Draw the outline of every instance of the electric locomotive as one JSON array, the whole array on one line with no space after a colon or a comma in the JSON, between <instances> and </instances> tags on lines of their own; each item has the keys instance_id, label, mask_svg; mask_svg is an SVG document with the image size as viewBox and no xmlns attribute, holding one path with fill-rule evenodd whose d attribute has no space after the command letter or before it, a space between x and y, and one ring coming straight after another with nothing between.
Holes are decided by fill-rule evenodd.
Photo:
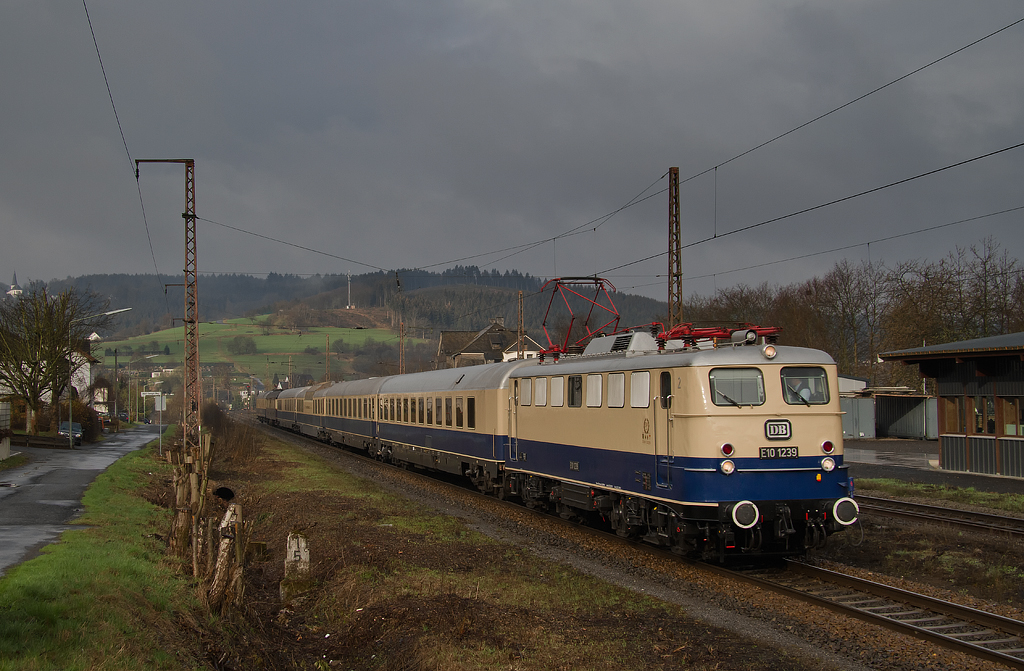
<instances>
[{"instance_id":1,"label":"electric locomotive","mask_svg":"<svg viewBox=\"0 0 1024 671\"><path fill-rule=\"evenodd\" d=\"M764 336L770 329L738 329L718 339L695 337L694 332L668 332L657 337L641 330L593 338L581 354L548 361L532 359L321 385L263 396L257 406L260 419L328 441L360 448L383 460L464 475L481 490L583 521L608 524L621 536L639 538L683 553L721 560L733 554L798 554L856 521L859 512L844 462L835 362L822 351L776 345Z\"/></svg>"}]
</instances>

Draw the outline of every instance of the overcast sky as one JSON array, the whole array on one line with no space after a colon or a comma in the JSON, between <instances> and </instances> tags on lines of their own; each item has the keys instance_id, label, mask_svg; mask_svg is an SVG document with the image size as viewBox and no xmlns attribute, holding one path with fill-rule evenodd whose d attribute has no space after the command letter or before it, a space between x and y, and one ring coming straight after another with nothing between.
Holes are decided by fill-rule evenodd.
<instances>
[{"instance_id":1,"label":"overcast sky","mask_svg":"<svg viewBox=\"0 0 1024 671\"><path fill-rule=\"evenodd\" d=\"M338 273L400 268L444 269L454 262L528 272L541 277L604 274L618 289L665 299L668 234L667 170L678 165L683 179L709 171L681 186L683 244L698 243L684 250L685 295L740 284L789 283L825 273L837 261L936 259L992 236L1016 259L1024 250L1023 210L884 242L885 237L1024 206L1024 147L744 232L731 232L1024 142L1024 22L1008 29L743 157L735 156L1024 18L1024 5L1015 1L740 1L466 1L279 2L88 0L87 4L114 103L112 107L82 2L5 0L0 7L0 281L59 278L96 273L180 273L184 265L184 167L145 164L136 183L135 158L195 158L198 264L201 273ZM332 257L271 242L202 219L324 251ZM783 263L753 266L841 248L847 249ZM541 242L516 254L497 250ZM649 198L604 219L639 196ZM551 240L577 227L583 233Z\"/></svg>"}]
</instances>

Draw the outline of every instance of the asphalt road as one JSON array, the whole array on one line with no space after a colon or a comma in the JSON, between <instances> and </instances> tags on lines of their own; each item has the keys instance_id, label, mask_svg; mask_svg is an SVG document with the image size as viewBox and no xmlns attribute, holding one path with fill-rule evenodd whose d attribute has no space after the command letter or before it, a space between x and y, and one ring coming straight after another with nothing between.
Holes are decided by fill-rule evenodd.
<instances>
[{"instance_id":1,"label":"asphalt road","mask_svg":"<svg viewBox=\"0 0 1024 671\"><path fill-rule=\"evenodd\" d=\"M100 473L125 454L138 449L157 437L158 426L148 425L108 436L101 442L83 445L74 450L33 448L11 448L30 457L29 463L21 467L0 471L0 576L11 567L37 555L42 548L56 540L63 531L75 528L74 521L81 511L81 501L84 491Z\"/></svg>"},{"instance_id":2,"label":"asphalt road","mask_svg":"<svg viewBox=\"0 0 1024 671\"><path fill-rule=\"evenodd\" d=\"M849 472L856 482L856 478L887 478L922 484L940 484L952 487L973 488L980 491L1015 494L1024 494L1024 479L1008 477L938 470L939 450L938 441L931 441L878 439L874 440L844 440L844 461L849 467Z\"/></svg>"}]
</instances>

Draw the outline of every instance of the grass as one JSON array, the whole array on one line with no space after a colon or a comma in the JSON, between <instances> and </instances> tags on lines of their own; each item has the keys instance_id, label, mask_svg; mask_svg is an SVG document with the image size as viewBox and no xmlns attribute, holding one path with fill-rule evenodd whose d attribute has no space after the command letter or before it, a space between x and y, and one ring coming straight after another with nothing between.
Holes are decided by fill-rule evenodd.
<instances>
[{"instance_id":1,"label":"grass","mask_svg":"<svg viewBox=\"0 0 1024 671\"><path fill-rule=\"evenodd\" d=\"M247 507L256 520L253 538L279 549L290 530L302 529L310 548L312 589L304 601L267 612L303 649L295 658L323 661L323 668L476 670L502 668L530 671L543 669L644 670L666 669L815 668L770 648L691 620L681 608L616 586L568 567L539 558L530 551L501 543L468 528L463 520L438 514L341 471L298 448L269 439L259 473L247 474L264 492L250 491L249 498L264 504L273 500L273 514ZM265 595L274 593L276 582L261 587Z\"/></svg>"},{"instance_id":2,"label":"grass","mask_svg":"<svg viewBox=\"0 0 1024 671\"><path fill-rule=\"evenodd\" d=\"M100 475L82 498L87 512L78 522L90 528L63 533L60 541L43 549L41 556L17 566L0 581L0 669L37 671L91 669L180 669L181 664L169 650L175 646L161 644L160 632L176 629L175 620L180 609L195 606L187 585L164 559L164 544L155 536L168 528L168 512L141 499L136 492L151 474L164 478L170 468L151 458L152 446L125 456Z\"/></svg>"},{"instance_id":3,"label":"grass","mask_svg":"<svg viewBox=\"0 0 1024 671\"><path fill-rule=\"evenodd\" d=\"M0 461L0 472L10 469L19 467L27 464L29 460L27 456L23 454L19 454Z\"/></svg>"},{"instance_id":4,"label":"grass","mask_svg":"<svg viewBox=\"0 0 1024 671\"><path fill-rule=\"evenodd\" d=\"M296 372L307 368L318 369L323 367L328 335L332 344L340 338L344 340L347 349L363 345L369 337L379 342L395 340L395 334L389 330L322 327L311 328L298 333L276 327L266 336L262 327L252 324L247 318L219 321L218 323L200 323L200 359L205 363L234 363L241 369L254 374L264 373L267 366L272 363L271 373L287 371L289 355ZM183 333L181 328L172 328L119 341L104 342L93 354L107 365L112 365L114 357L103 354L108 349L121 349L120 362L126 362L130 359L124 353L126 347L130 345L133 349L148 348L155 340L161 353L166 345L171 355L160 354L144 361L150 364L175 366L180 364L183 353ZM237 336L253 337L259 353L252 355L231 355L226 346ZM306 347L316 348L319 354L304 354ZM409 342L421 342L412 338Z\"/></svg>"},{"instance_id":5,"label":"grass","mask_svg":"<svg viewBox=\"0 0 1024 671\"><path fill-rule=\"evenodd\" d=\"M963 488L910 483L888 479L857 479L856 486L858 491L864 493L880 493L895 497L918 497L979 506L1024 515L1024 494L1007 494L979 491L972 488Z\"/></svg>"}]
</instances>

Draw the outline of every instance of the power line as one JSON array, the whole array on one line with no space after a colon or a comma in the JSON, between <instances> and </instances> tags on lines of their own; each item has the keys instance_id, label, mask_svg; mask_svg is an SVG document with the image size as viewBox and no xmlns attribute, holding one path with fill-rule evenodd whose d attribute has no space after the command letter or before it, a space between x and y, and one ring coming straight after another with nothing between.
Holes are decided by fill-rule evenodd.
<instances>
[{"instance_id":1,"label":"power line","mask_svg":"<svg viewBox=\"0 0 1024 671\"><path fill-rule=\"evenodd\" d=\"M121 123L117 112L109 82L102 59L96 36L87 5L86 0L83 0L83 6L93 41L99 64L115 119L130 166L132 167L132 159ZM157 277L158 284L162 285L161 276L156 259L140 186L136 174L137 187L148 243ZM165 303L169 313L170 308L165 296Z\"/></svg>"},{"instance_id":2,"label":"power line","mask_svg":"<svg viewBox=\"0 0 1024 671\"><path fill-rule=\"evenodd\" d=\"M390 272L386 269L372 264L358 261L313 248L308 247L244 229L205 218L197 217L199 220L249 235L295 248L336 259L386 272Z\"/></svg>"},{"instance_id":3,"label":"power line","mask_svg":"<svg viewBox=\"0 0 1024 671\"><path fill-rule=\"evenodd\" d=\"M1022 147L1024 143L1019 143L1014 145L912 176L830 201L756 223L718 235L709 237L689 243L681 248L685 249L780 221L887 189L987 158ZM634 265L656 258L667 255L668 251L655 254L624 264L607 269L598 273L600 275L616 270Z\"/></svg>"}]
</instances>

